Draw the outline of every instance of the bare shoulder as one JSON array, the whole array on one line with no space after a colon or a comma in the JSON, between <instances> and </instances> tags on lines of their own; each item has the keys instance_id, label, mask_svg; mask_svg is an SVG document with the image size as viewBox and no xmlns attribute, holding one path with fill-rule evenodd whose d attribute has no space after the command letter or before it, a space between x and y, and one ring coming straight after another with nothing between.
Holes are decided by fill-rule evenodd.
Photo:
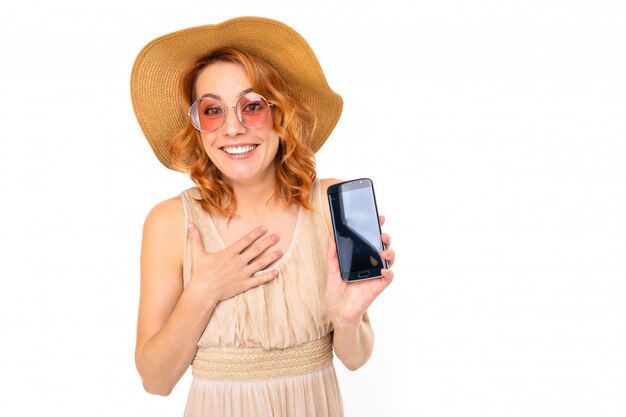
<instances>
[{"instance_id":1,"label":"bare shoulder","mask_svg":"<svg viewBox=\"0 0 626 417\"><path fill-rule=\"evenodd\" d=\"M324 179L320 179L320 183L322 190L323 194L326 195L327 190L330 186L338 183L343 182L343 180L334 178L328 178Z\"/></svg>"},{"instance_id":2,"label":"bare shoulder","mask_svg":"<svg viewBox=\"0 0 626 417\"><path fill-rule=\"evenodd\" d=\"M162 231L164 230L177 229L184 230L184 211L182 198L180 195L175 197L165 200L157 204L151 209L146 218L144 225L144 230L147 228L157 228Z\"/></svg>"},{"instance_id":3,"label":"bare shoulder","mask_svg":"<svg viewBox=\"0 0 626 417\"><path fill-rule=\"evenodd\" d=\"M150 210L146 219L146 223L159 222L166 222L175 219L183 221L184 217L184 213L182 197L179 195L158 203Z\"/></svg>"},{"instance_id":4,"label":"bare shoulder","mask_svg":"<svg viewBox=\"0 0 626 417\"><path fill-rule=\"evenodd\" d=\"M325 179L320 179L320 184L322 195L324 211L325 216L328 229L330 234L332 234L332 225L329 206L328 202L328 198L327 191L330 186L344 181L339 179L333 178L327 178Z\"/></svg>"},{"instance_id":5,"label":"bare shoulder","mask_svg":"<svg viewBox=\"0 0 626 417\"><path fill-rule=\"evenodd\" d=\"M166 251L182 260L182 254L185 236L185 226L183 202L181 196L176 196L155 205L150 211L145 219L143 233L143 240L144 246L155 247Z\"/></svg>"}]
</instances>

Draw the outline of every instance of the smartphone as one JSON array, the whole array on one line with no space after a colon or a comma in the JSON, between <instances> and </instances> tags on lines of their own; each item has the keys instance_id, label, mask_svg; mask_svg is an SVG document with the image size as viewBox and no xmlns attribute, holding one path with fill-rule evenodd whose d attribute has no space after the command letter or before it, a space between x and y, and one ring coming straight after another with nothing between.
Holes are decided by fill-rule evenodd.
<instances>
[{"instance_id":1,"label":"smartphone","mask_svg":"<svg viewBox=\"0 0 626 417\"><path fill-rule=\"evenodd\" d=\"M341 276L344 280L349 282L380 277L382 268L387 268L387 264L380 254L383 249L379 219L372 180L366 178L362 178L331 185L327 190L329 205Z\"/></svg>"}]
</instances>

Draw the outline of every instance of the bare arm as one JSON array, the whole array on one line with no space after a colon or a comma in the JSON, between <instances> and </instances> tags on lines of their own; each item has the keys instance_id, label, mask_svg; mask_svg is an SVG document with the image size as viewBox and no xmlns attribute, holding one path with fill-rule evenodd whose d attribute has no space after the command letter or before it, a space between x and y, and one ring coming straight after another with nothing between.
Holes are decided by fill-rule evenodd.
<instances>
[{"instance_id":1,"label":"bare arm","mask_svg":"<svg viewBox=\"0 0 626 417\"><path fill-rule=\"evenodd\" d=\"M136 365L145 388L150 393L168 395L185 372L195 356L198 342L218 302L275 278L275 270L252 278L254 273L278 259L282 254L276 251L257 259L259 254L276 243L274 236L262 237L266 232L263 228L257 228L223 251L213 254L205 253L199 231L192 223L187 232L192 261L190 284L183 290L182 268L185 239L184 218L181 198L176 198L159 204L150 213L145 221L141 257L141 285L135 357Z\"/></svg>"},{"instance_id":2,"label":"bare arm","mask_svg":"<svg viewBox=\"0 0 626 417\"><path fill-rule=\"evenodd\" d=\"M336 355L348 369L355 370L365 364L372 354L374 343L374 333L367 313L367 309L375 299L393 280L393 272L389 269L382 269L382 278L348 283L341 279L334 240L331 235L328 240L328 257L329 265L326 298L329 318L333 324L334 331L333 344ZM393 250L387 249L380 255L392 265L395 257ZM330 234L332 235L332 230L328 205L326 200L325 212ZM335 180L323 180L322 184L325 197L328 186L339 181ZM382 239L386 246L390 244L390 236L383 233ZM381 225L385 220L381 215Z\"/></svg>"},{"instance_id":3,"label":"bare arm","mask_svg":"<svg viewBox=\"0 0 626 417\"><path fill-rule=\"evenodd\" d=\"M208 303L192 292L183 292L182 268L184 244L184 218L181 197L163 202L154 207L147 217L144 225L141 255L141 284L135 357L137 368L141 376L144 387L150 393L168 395L191 363L197 347L197 343L212 313L215 303Z\"/></svg>"},{"instance_id":4,"label":"bare arm","mask_svg":"<svg viewBox=\"0 0 626 417\"><path fill-rule=\"evenodd\" d=\"M328 281L326 293L329 318L333 324L334 331L333 344L336 355L348 369L355 370L365 364L372 354L374 343L374 333L369 320L367 309L375 299L393 281L393 272L388 269L382 269L382 278L347 283L341 279L333 237L329 237L328 248L329 266ZM393 263L393 252L389 250L381 256Z\"/></svg>"},{"instance_id":5,"label":"bare arm","mask_svg":"<svg viewBox=\"0 0 626 417\"><path fill-rule=\"evenodd\" d=\"M334 329L333 342L334 351L337 356L348 369L355 370L359 368L368 361L373 351L374 343L374 333L368 318L367 312L365 312L360 319L353 323L348 323L342 326L333 322Z\"/></svg>"}]
</instances>

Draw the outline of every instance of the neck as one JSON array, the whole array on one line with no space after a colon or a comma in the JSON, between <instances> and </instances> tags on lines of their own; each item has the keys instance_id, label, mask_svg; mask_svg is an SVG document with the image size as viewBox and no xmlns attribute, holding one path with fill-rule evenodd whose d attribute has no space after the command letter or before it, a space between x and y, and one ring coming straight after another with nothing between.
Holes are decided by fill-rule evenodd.
<instances>
[{"instance_id":1,"label":"neck","mask_svg":"<svg viewBox=\"0 0 626 417\"><path fill-rule=\"evenodd\" d=\"M251 213L256 213L260 211L264 211L271 207L275 207L279 202L275 192L276 179L272 176L266 180L247 184L229 181L229 184L232 188L237 201L237 215L242 216Z\"/></svg>"}]
</instances>

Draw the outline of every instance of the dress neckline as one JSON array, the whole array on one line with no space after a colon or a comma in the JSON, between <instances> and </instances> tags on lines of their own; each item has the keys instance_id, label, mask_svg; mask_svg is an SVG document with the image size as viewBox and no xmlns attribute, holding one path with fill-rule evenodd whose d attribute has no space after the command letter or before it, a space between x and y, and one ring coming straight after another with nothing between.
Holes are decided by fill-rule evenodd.
<instances>
[{"instance_id":1,"label":"dress neckline","mask_svg":"<svg viewBox=\"0 0 626 417\"><path fill-rule=\"evenodd\" d=\"M279 267L281 265L289 258L298 239L302 221L303 209L299 204L296 222L291 240L286 250L281 258L272 264L269 265L264 269L256 273L255 275L259 274L273 268ZM208 224L212 230L221 249L226 249L227 246L217 228L217 226L212 216L208 212Z\"/></svg>"}]
</instances>

